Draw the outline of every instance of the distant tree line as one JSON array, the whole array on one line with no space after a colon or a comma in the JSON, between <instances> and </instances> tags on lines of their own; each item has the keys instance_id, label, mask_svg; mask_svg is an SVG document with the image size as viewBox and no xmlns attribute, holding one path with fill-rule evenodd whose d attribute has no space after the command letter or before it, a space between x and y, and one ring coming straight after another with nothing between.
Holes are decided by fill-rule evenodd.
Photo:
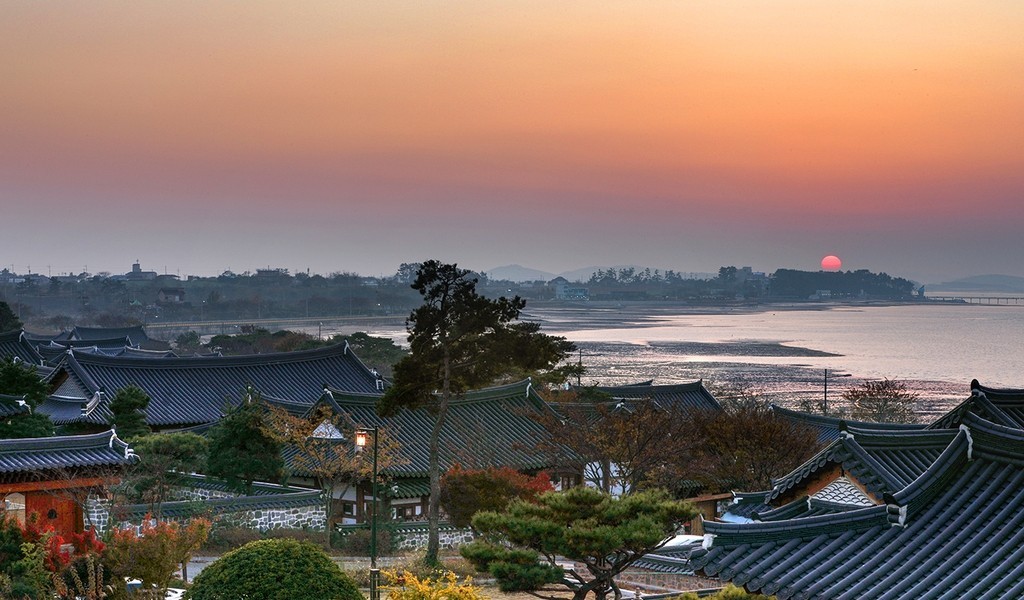
<instances>
[{"instance_id":1,"label":"distant tree line","mask_svg":"<svg viewBox=\"0 0 1024 600\"><path fill-rule=\"evenodd\" d=\"M270 269L238 274L228 271L216 277L188 277L185 281L169 274L143 280L105 274L45 278L35 274L26 278L0 270L0 300L9 304L0 321L8 324L25 322L34 331L67 329L77 324L113 327L155 322L281 319L405 314L420 301L409 285L421 263L402 263L393 275L371 278L343 271L324 275L301 272L291 274L285 269ZM910 299L915 285L908 280L862 270L841 272L803 271L782 268L770 275L754 272L748 267L722 266L716 276L694 277L692 273L636 267L598 269L586 282L574 282L586 289L589 300L681 301L693 304L718 304L779 299L807 299L822 290L829 290L831 298ZM525 283L490 279L485 273L471 272L481 296L495 298L514 294L532 301L555 299L555 286L545 280Z\"/></svg>"}]
</instances>

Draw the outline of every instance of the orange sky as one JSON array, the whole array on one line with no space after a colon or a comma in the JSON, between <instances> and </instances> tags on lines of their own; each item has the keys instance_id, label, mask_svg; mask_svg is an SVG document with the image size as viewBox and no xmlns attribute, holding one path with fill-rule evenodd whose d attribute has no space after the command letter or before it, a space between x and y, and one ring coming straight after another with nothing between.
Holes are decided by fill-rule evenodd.
<instances>
[{"instance_id":1,"label":"orange sky","mask_svg":"<svg viewBox=\"0 0 1024 600\"><path fill-rule=\"evenodd\" d=\"M238 221L292 241L288 255L260 255L242 239L232 260L327 271L389 272L399 262L437 255L480 269L516 262L554 271L588 265L636 263L687 270L712 270L729 261L771 270L780 266L813 268L822 255L836 252L848 266L922 277L962 274L988 266L1024 276L1019 243L975 254L959 268L935 254L967 241L966 230L988 225L1007 233L1024 226L1024 42L1024 2L496 2L468 2L4 2L0 11L0 196L33 231L54 227L54 208L101 228L115 215L130 214L133 229L151 228L138 244L177 237L191 226L204 239ZM209 264L212 242L179 259L186 272L217 272L227 265ZM367 229L389 231L388 252L362 255L359 250L380 240ZM527 249L509 229L533 231L543 241ZM154 262L176 261L142 247ZM904 240L878 246L899 231ZM91 261L121 260L110 252ZM480 232L498 221L504 231ZM323 255L350 261L332 266Z\"/></svg>"}]
</instances>

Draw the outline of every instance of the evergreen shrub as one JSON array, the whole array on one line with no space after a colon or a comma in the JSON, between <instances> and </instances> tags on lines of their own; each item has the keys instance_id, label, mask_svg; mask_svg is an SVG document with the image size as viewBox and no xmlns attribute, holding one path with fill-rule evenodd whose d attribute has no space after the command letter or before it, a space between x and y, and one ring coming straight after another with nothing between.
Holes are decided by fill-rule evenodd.
<instances>
[{"instance_id":1,"label":"evergreen shrub","mask_svg":"<svg viewBox=\"0 0 1024 600\"><path fill-rule=\"evenodd\" d=\"M310 543L287 539L268 539L253 542L227 553L200 572L185 597L190 600L363 600L363 596L352 579L342 572L323 550Z\"/></svg>"}]
</instances>

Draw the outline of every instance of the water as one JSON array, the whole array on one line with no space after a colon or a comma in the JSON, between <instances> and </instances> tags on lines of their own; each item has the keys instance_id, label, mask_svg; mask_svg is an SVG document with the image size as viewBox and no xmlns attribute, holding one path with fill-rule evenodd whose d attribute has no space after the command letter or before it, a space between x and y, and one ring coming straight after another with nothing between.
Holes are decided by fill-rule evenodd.
<instances>
[{"instance_id":1,"label":"water","mask_svg":"<svg viewBox=\"0 0 1024 600\"><path fill-rule=\"evenodd\" d=\"M579 345L587 371L583 384L615 385L650 380L662 385L704 379L710 386L745 387L785 406L798 406L801 401L822 399L827 368L830 401L836 402L844 390L867 379L898 378L920 396L919 409L924 419L941 413L967 397L971 378L993 387L1024 387L1024 375L1019 372L1024 356L1024 306L933 305L801 307L795 306L750 310L708 309L702 315L686 309L637 305L577 308L553 306L527 307L526 317L541 322L544 333L565 336ZM391 331L378 333L400 338L405 332Z\"/></svg>"},{"instance_id":2,"label":"water","mask_svg":"<svg viewBox=\"0 0 1024 600\"><path fill-rule=\"evenodd\" d=\"M898 378L920 395L919 409L927 415L944 411L967 396L971 378L993 387L1024 387L1024 376L1018 372L1024 358L1024 306L913 305L891 306L836 306L825 310L785 307L760 311L714 311L709 314L687 314L664 309L645 311L634 306L608 309L590 317L561 309L532 310L530 316L543 322L545 332L565 336L580 345L588 372L583 383L618 384L654 379L656 383L674 383L703 378L713 385L741 384L787 406L797 406L801 400L819 400L824 394L826 368L829 373L830 396L836 400L843 390L866 379Z\"/></svg>"}]
</instances>

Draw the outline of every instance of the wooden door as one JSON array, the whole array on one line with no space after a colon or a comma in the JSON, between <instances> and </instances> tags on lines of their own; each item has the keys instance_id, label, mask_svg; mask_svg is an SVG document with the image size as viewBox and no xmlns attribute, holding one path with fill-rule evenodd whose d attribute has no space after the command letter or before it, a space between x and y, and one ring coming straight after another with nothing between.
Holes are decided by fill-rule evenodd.
<instances>
[{"instance_id":1,"label":"wooden door","mask_svg":"<svg viewBox=\"0 0 1024 600\"><path fill-rule=\"evenodd\" d=\"M59 534L73 533L82 530L78 525L79 520L79 512L77 504L65 496L43 492L26 492L26 514L38 513L40 528L45 531L51 528Z\"/></svg>"}]
</instances>

